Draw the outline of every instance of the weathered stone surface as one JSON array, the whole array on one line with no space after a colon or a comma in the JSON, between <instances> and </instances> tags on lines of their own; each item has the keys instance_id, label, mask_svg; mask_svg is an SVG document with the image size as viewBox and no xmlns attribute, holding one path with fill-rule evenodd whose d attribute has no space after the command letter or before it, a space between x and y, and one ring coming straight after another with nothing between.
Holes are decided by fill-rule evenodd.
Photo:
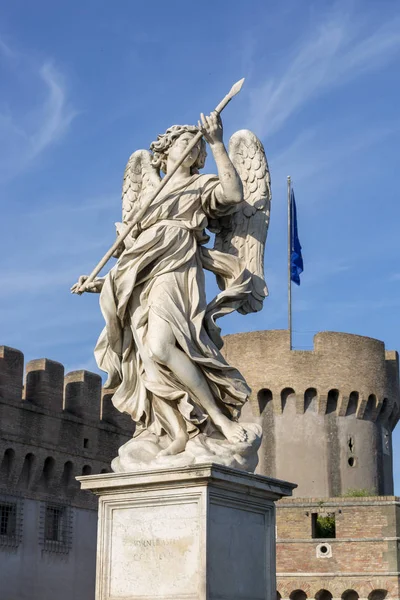
<instances>
[{"instance_id":1,"label":"weathered stone surface","mask_svg":"<svg viewBox=\"0 0 400 600\"><path fill-rule=\"evenodd\" d=\"M243 600L275 600L275 530L274 501L285 495L290 495L294 485L216 465L206 464L187 468L87 477L79 478L83 489L91 490L99 496L99 520L96 600L111 600L116 598L178 600L207 600L239 598Z\"/></svg>"},{"instance_id":2,"label":"weathered stone surface","mask_svg":"<svg viewBox=\"0 0 400 600\"><path fill-rule=\"evenodd\" d=\"M336 332L320 332L314 336L314 350L290 350L288 330L276 330L229 335L225 337L224 353L230 363L240 369L252 389L252 395L243 420L250 421L249 410L251 406L254 420L262 424L263 440L259 454L260 461L256 472L298 482L295 496L306 496L311 492L316 496L336 496L355 488L366 488L372 493L393 494L392 453L391 432L398 419L400 402L397 352L386 351L383 342L368 337Z\"/></svg>"}]
</instances>

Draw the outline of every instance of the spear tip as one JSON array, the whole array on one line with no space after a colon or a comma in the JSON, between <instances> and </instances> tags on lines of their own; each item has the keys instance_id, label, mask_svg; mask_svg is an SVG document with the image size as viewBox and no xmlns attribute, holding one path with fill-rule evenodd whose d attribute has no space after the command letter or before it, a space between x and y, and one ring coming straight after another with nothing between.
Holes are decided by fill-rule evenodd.
<instances>
[{"instance_id":1,"label":"spear tip","mask_svg":"<svg viewBox=\"0 0 400 600\"><path fill-rule=\"evenodd\" d=\"M228 95L232 98L232 97L236 95L240 92L242 87L245 80L245 78L242 78L233 85Z\"/></svg>"}]
</instances>

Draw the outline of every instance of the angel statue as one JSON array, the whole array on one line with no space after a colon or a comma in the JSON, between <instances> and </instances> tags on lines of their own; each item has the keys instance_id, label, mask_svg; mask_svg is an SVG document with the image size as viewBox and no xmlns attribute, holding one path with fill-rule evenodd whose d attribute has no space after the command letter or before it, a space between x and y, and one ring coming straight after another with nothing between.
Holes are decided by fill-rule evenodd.
<instances>
[{"instance_id":1,"label":"angel statue","mask_svg":"<svg viewBox=\"0 0 400 600\"><path fill-rule=\"evenodd\" d=\"M149 146L151 151L139 150L132 154L125 169L122 193L122 223L116 224L118 234L123 233L161 182L161 173L168 174L197 134L199 140L117 250L116 263L106 276L87 284L86 291L100 293L100 305L106 324L94 350L98 366L109 375L105 386L114 390L113 402L117 409L131 415L136 424L135 436L122 447L112 465L114 471L130 471L154 465L179 466L207 460L249 470L249 455L261 440L260 426L238 423L241 410L251 391L239 371L228 364L221 352L223 344L216 318L236 310L243 314L260 310L267 292L263 271L264 250L270 213L270 176L263 146L257 137L248 130L237 131L229 141L229 155L223 141L223 128L220 116L215 111L208 116L201 115L198 125L174 125ZM209 304L206 300L204 268L214 273L221 291ZM206 141L216 162L218 175L201 174L206 158ZM70 291L80 294L88 276L82 276ZM215 234L214 249L205 246L210 239L206 229Z\"/></svg>"}]
</instances>

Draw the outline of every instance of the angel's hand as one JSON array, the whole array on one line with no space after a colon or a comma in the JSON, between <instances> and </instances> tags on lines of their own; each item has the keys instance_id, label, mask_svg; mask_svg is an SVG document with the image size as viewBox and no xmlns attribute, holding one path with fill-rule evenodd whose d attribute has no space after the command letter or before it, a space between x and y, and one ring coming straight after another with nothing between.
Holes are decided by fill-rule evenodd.
<instances>
[{"instance_id":1,"label":"angel's hand","mask_svg":"<svg viewBox=\"0 0 400 600\"><path fill-rule=\"evenodd\" d=\"M90 283L82 290L81 289L82 285L84 285L89 276L84 275L79 277L78 282L74 284L71 288L71 293L80 295L85 292L98 293L101 291L104 281L103 279L97 279Z\"/></svg>"},{"instance_id":2,"label":"angel's hand","mask_svg":"<svg viewBox=\"0 0 400 600\"><path fill-rule=\"evenodd\" d=\"M205 116L201 112L201 121L198 122L198 128L203 134L206 140L211 146L219 143L223 143L223 128L222 121L219 114L214 111L209 116Z\"/></svg>"}]
</instances>

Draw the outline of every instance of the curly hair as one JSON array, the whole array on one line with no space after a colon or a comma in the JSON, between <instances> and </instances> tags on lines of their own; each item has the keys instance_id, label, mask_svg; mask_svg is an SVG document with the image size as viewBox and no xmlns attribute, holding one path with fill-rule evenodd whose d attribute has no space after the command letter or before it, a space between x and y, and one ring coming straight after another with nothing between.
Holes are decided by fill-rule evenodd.
<instances>
[{"instance_id":1,"label":"curly hair","mask_svg":"<svg viewBox=\"0 0 400 600\"><path fill-rule=\"evenodd\" d=\"M169 128L168 128L166 132L157 136L157 140L151 143L150 149L153 153L152 164L157 170L166 173L166 168L169 148L171 147L175 140L185 133L190 133L197 134L199 130L196 126L186 125L175 125ZM196 161L191 168L191 174L196 174L204 167L207 154L206 149L206 144L203 138L201 138L199 155Z\"/></svg>"}]
</instances>

